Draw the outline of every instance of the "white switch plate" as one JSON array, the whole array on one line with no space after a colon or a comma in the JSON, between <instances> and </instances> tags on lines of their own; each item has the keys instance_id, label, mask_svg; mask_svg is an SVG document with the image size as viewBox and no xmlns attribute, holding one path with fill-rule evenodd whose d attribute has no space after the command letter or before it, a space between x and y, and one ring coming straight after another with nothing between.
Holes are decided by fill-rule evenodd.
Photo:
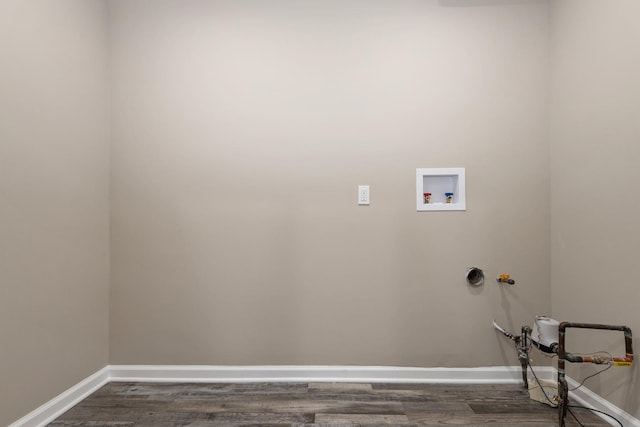
<instances>
[{"instance_id":1,"label":"white switch plate","mask_svg":"<svg viewBox=\"0 0 640 427\"><path fill-rule=\"evenodd\" d=\"M358 186L358 204L361 205L369 205L370 203L370 187L367 185L362 185Z\"/></svg>"}]
</instances>

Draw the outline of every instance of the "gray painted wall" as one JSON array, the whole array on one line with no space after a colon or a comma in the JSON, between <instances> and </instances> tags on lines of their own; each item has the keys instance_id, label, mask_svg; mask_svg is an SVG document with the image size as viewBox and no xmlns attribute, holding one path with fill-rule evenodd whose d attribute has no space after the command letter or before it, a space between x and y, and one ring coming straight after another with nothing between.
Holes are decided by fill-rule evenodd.
<instances>
[{"instance_id":1,"label":"gray painted wall","mask_svg":"<svg viewBox=\"0 0 640 427\"><path fill-rule=\"evenodd\" d=\"M640 253L640 206L636 188L640 178L640 46L640 29L635 18L640 15L640 3L634 0L617 0L612 2L567 0L551 2L553 61L551 140L552 191L551 196L552 312L556 318L563 320L629 325L636 334L640 329L640 294L635 269ZM585 386L640 419L640 376L636 365L632 368L616 368L587 382ZM571 351L607 351L624 354L622 333L597 334L570 331ZM596 371L601 367L569 365L568 374L578 380Z\"/></svg>"},{"instance_id":2,"label":"gray painted wall","mask_svg":"<svg viewBox=\"0 0 640 427\"><path fill-rule=\"evenodd\" d=\"M493 333L492 318L514 329L537 314L550 312L549 263L549 148L547 142L548 2L328 1L124 1L112 1L113 82L111 360L114 364L346 364L436 366L480 366L518 363L511 345ZM415 212L415 167L466 167L467 176L467 212ZM471 291L463 280L467 269L475 264L487 270L488 284ZM357 184L371 184L371 206L357 207ZM502 288L492 279L499 273L511 273L518 282L517 288Z\"/></svg>"},{"instance_id":3,"label":"gray painted wall","mask_svg":"<svg viewBox=\"0 0 640 427\"><path fill-rule=\"evenodd\" d=\"M366 364L436 366L474 366L516 364L514 350L489 327L492 318L514 330L537 314L550 313L558 319L628 324L637 331L638 292L631 282L638 240L635 224L639 208L629 184L637 180L639 76L637 4L634 0L480 1L160 1L12 0L0 2L0 158L2 278L0 305L1 425L13 421L108 363L261 364ZM415 167L463 167L467 168L467 212L414 212ZM611 371L588 382L589 387L637 417L640 406L636 368ZM463 275L472 264L484 268L490 280L480 289L471 289L464 284ZM356 206L356 185L371 184L372 206ZM518 286L506 289L491 282L497 273L512 273ZM570 344L587 351L595 338L576 334ZM602 335L602 348L618 350L616 339ZM111 284L109 296L109 209L111 213ZM593 371L571 366L570 375L579 378Z\"/></svg>"},{"instance_id":4,"label":"gray painted wall","mask_svg":"<svg viewBox=\"0 0 640 427\"><path fill-rule=\"evenodd\" d=\"M2 0L0 7L0 425L7 425L108 364L109 191L109 139L107 63L107 11L105 2L82 0Z\"/></svg>"}]
</instances>

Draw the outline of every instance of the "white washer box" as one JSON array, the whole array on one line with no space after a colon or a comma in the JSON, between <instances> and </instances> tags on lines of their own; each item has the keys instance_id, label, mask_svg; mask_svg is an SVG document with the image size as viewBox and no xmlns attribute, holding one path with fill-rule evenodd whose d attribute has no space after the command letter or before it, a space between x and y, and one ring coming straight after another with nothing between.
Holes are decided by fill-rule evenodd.
<instances>
[{"instance_id":1,"label":"white washer box","mask_svg":"<svg viewBox=\"0 0 640 427\"><path fill-rule=\"evenodd\" d=\"M466 210L465 176L465 168L416 168L416 193L417 211L462 211ZM453 193L452 199L451 203L446 203L446 193ZM425 203L425 193L431 193L430 199L429 203Z\"/></svg>"}]
</instances>

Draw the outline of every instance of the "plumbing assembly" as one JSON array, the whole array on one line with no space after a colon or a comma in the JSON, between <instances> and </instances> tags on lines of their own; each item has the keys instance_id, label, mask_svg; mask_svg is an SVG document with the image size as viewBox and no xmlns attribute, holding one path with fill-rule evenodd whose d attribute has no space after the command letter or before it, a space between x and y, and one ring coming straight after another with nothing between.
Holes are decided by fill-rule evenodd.
<instances>
[{"instance_id":1,"label":"plumbing assembly","mask_svg":"<svg viewBox=\"0 0 640 427\"><path fill-rule=\"evenodd\" d=\"M522 372L522 378L524 389L528 390L530 398L558 408L558 419L560 427L564 427L566 415L569 410L569 390L565 370L565 363L589 363L608 366L594 375L596 375L613 366L632 366L634 358L632 344L632 333L630 328L626 326L586 323L560 322L546 316L536 316L533 327L523 324L519 336L506 330L493 321L493 327L504 336L514 342L517 352ZM568 352L565 343L565 337L568 329L580 329L624 332L625 357L615 357L606 352L585 355ZM552 383L538 380L531 366L530 351L533 346L544 353L557 355L558 359L557 368L557 385ZM468 284L474 287L481 286L484 282L484 272L479 267L472 267L467 270L465 277ZM495 280L500 284L514 285L516 281L511 278L510 274L499 274ZM530 368L537 384L530 386L527 374L527 368ZM585 378L578 388L582 385L590 376ZM612 416L603 412L604 415Z\"/></svg>"},{"instance_id":2,"label":"plumbing assembly","mask_svg":"<svg viewBox=\"0 0 640 427\"><path fill-rule=\"evenodd\" d=\"M576 363L589 363L613 366L631 366L634 359L632 345L632 333L630 328L626 326L584 323L560 322L545 316L536 316L533 328L527 325L522 326L520 335L515 335L502 328L494 320L493 325L495 329L515 343L518 356L522 369L522 376L524 388L529 390L527 374L527 367L531 367L529 353L532 345L545 353L556 354L558 358L557 379L557 395L547 392L537 378L535 378L548 403L558 408L559 427L564 427L569 400L568 393L569 389L565 375L565 362ZM624 333L625 357L615 357L610 355L602 356L585 356L568 352L565 345L565 337L567 330L572 328L597 330L620 331Z\"/></svg>"},{"instance_id":3,"label":"plumbing assembly","mask_svg":"<svg viewBox=\"0 0 640 427\"><path fill-rule=\"evenodd\" d=\"M481 286L484 282L484 274L483 270L477 267L470 267L467 271L465 276L467 283L473 286ZM495 278L498 283L513 285L515 284L515 280L511 278L510 274L501 274Z\"/></svg>"}]
</instances>

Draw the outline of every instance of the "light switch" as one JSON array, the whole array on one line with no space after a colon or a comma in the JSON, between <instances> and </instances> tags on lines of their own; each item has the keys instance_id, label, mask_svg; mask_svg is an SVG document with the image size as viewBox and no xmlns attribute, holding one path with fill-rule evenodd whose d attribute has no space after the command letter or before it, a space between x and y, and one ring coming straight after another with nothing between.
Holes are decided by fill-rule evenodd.
<instances>
[{"instance_id":1,"label":"light switch","mask_svg":"<svg viewBox=\"0 0 640 427\"><path fill-rule=\"evenodd\" d=\"M370 187L367 185L362 185L358 186L358 204L361 205L369 205L370 203Z\"/></svg>"}]
</instances>

